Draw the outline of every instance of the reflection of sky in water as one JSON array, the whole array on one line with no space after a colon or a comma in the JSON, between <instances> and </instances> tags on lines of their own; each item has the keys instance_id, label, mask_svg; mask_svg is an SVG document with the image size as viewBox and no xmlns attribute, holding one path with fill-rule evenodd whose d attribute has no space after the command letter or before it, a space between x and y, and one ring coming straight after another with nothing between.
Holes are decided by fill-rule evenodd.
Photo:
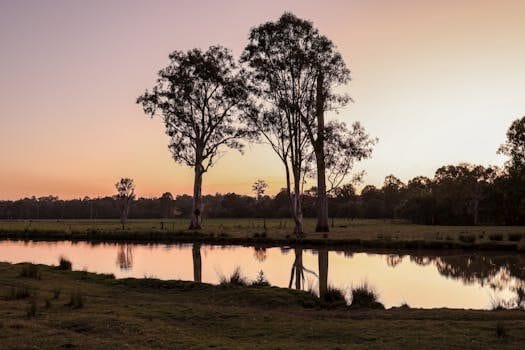
<instances>
[{"instance_id":1,"label":"reflection of sky in water","mask_svg":"<svg viewBox=\"0 0 525 350\"><path fill-rule=\"evenodd\" d=\"M319 264L317 251L313 250L274 248L262 249L232 246L222 247L214 246L170 245L130 245L74 243L68 242L27 242L1 241L0 246L0 261L17 263L26 261L47 264L57 264L61 255L72 261L74 270L85 269L92 272L112 273L117 277L154 277L162 279L174 279L191 280L195 279L194 267L199 268L198 258L200 253L202 282L217 283L221 276L228 276L239 265L243 274L253 281L261 269L272 285L286 287L291 283L295 289L297 282L299 272L301 288L317 290L319 286L318 279ZM366 282L379 293L381 302L387 307L395 306L405 302L411 306L428 308L439 307L484 309L491 307L491 300L500 299L509 301L516 297L515 287L525 283L516 277L524 275L525 257L518 255L476 255L472 257L465 255L425 256L424 252L415 256L359 253L349 253L330 251L328 257L328 285L345 289ZM292 268L295 276L291 282Z\"/></svg>"}]
</instances>

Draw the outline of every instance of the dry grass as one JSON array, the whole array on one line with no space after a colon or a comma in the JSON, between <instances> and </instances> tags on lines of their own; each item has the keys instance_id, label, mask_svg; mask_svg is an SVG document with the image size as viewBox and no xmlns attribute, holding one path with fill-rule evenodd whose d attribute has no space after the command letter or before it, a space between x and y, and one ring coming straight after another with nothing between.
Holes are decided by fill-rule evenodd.
<instances>
[{"instance_id":1,"label":"dry grass","mask_svg":"<svg viewBox=\"0 0 525 350\"><path fill-rule=\"evenodd\" d=\"M378 348L388 349L407 348L437 349L442 348L499 348L506 349L521 348L525 339L525 313L517 311L492 311L394 309L388 310L355 310L344 307L333 309L321 309L311 294L299 291L268 287L245 287L227 288L190 282L137 279L115 280L109 276L70 271L62 271L52 267L40 266L43 276L41 280L18 278L23 265L0 264L0 288L6 290L12 285L24 285L34 291L34 312L28 300L0 298L0 348L42 348L46 349L67 348L107 348L111 349L130 348L145 349L200 348L243 349L247 348L318 349L353 348L357 349ZM84 307L75 309L67 306L71 293L79 289L88 300ZM54 287L64 291L49 307L41 307L53 294Z\"/></svg>"}]
</instances>

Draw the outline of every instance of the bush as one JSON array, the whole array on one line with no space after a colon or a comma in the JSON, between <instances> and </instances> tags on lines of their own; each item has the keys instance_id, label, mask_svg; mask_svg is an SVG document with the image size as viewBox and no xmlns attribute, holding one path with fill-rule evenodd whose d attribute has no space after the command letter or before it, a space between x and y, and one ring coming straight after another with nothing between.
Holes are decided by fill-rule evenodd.
<instances>
[{"instance_id":1,"label":"bush","mask_svg":"<svg viewBox=\"0 0 525 350\"><path fill-rule=\"evenodd\" d=\"M332 286L328 286L327 290L325 294L322 299L326 302L329 303L342 303L346 304L346 299L343 291L342 290Z\"/></svg>"},{"instance_id":2,"label":"bush","mask_svg":"<svg viewBox=\"0 0 525 350\"><path fill-rule=\"evenodd\" d=\"M71 261L68 260L62 256L61 255L59 262L58 269L61 270L71 271L72 269L72 265Z\"/></svg>"},{"instance_id":3,"label":"bush","mask_svg":"<svg viewBox=\"0 0 525 350\"><path fill-rule=\"evenodd\" d=\"M257 287L261 287L270 286L270 284L266 278L263 271L261 270L258 274L256 280L252 282L251 286Z\"/></svg>"},{"instance_id":4,"label":"bush","mask_svg":"<svg viewBox=\"0 0 525 350\"><path fill-rule=\"evenodd\" d=\"M489 239L492 241L502 241L503 239L503 234L499 233L494 233L496 234L491 234L489 235Z\"/></svg>"},{"instance_id":5,"label":"bush","mask_svg":"<svg viewBox=\"0 0 525 350\"><path fill-rule=\"evenodd\" d=\"M246 286L249 284L248 283L246 279L241 273L240 267L236 267L232 274L228 277L222 276L220 278L220 285L224 286L231 285L242 286Z\"/></svg>"},{"instance_id":6,"label":"bush","mask_svg":"<svg viewBox=\"0 0 525 350\"><path fill-rule=\"evenodd\" d=\"M41 275L38 266L33 264L28 264L24 266L23 266L22 270L20 273L20 277L32 278L39 279L41 278Z\"/></svg>"},{"instance_id":7,"label":"bush","mask_svg":"<svg viewBox=\"0 0 525 350\"><path fill-rule=\"evenodd\" d=\"M474 243L476 240L476 236L472 234L466 235L468 234L462 234L458 237L461 242L466 243Z\"/></svg>"},{"instance_id":8,"label":"bush","mask_svg":"<svg viewBox=\"0 0 525 350\"><path fill-rule=\"evenodd\" d=\"M373 289L369 287L367 283L363 283L362 285L352 288L351 293L352 297L352 301L350 305L351 308L365 308L384 309L384 307L378 300L379 298L377 294Z\"/></svg>"},{"instance_id":9,"label":"bush","mask_svg":"<svg viewBox=\"0 0 525 350\"><path fill-rule=\"evenodd\" d=\"M70 296L70 300L68 304L68 306L69 306L74 309L78 309L83 308L84 304L84 299L83 294L78 290L74 290L76 291L71 292Z\"/></svg>"}]
</instances>

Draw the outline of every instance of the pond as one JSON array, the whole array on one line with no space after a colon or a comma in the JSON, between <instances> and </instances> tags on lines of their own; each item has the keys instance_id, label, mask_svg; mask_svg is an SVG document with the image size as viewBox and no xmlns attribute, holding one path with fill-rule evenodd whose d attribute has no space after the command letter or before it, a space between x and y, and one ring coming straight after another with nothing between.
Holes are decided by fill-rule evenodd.
<instances>
[{"instance_id":1,"label":"pond","mask_svg":"<svg viewBox=\"0 0 525 350\"><path fill-rule=\"evenodd\" d=\"M223 276L229 276L238 267L247 279L254 280L261 271L272 286L311 290L317 293L328 286L340 288L349 294L350 288L366 282L379 294L380 301L388 308L406 303L412 307L423 308L441 308L490 309L497 301L510 306L525 306L525 255L489 253L441 252L418 251L396 254L380 252L363 252L277 247L268 248L239 246L222 246L199 244L97 244L65 241L53 242L11 241L0 241L0 261L14 263L27 262L56 265L61 255L71 261L74 269L102 273L112 273L118 278L128 277L190 280L218 284Z\"/></svg>"}]
</instances>

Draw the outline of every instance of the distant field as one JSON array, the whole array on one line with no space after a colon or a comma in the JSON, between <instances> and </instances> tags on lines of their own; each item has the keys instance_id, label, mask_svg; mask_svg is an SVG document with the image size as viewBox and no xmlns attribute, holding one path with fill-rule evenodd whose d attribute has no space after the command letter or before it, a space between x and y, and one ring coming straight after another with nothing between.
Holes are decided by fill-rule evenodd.
<instances>
[{"instance_id":1,"label":"distant field","mask_svg":"<svg viewBox=\"0 0 525 350\"><path fill-rule=\"evenodd\" d=\"M357 220L335 219L330 234L314 233L315 219L306 219L304 227L305 239L312 242L326 241L331 243L344 242L381 242L395 245L396 242L420 242L435 243L437 248L441 244L485 245L489 247L517 247L525 234L525 226L440 226L418 225L396 220ZM84 235L99 239L147 239L161 240L165 238L175 239L182 234L187 238L197 234L187 229L188 219L163 220L158 218L150 220L129 220L123 232L119 220L64 220L0 221L0 234L13 236L22 235L27 239L33 235L43 238L54 233L69 234L81 239ZM197 235L201 237L229 239L233 241L238 240L287 241L293 238L293 222L288 219L266 219L266 230L262 219L209 219L204 221L203 228Z\"/></svg>"},{"instance_id":2,"label":"distant field","mask_svg":"<svg viewBox=\"0 0 525 350\"><path fill-rule=\"evenodd\" d=\"M525 313L521 311L478 311L441 309L423 310L404 308L384 310L350 309L342 305L327 307L319 304L318 299L308 292L268 287L215 286L190 282L143 279L116 280L110 277L83 272L60 271L55 268L40 265L35 269L26 264L12 265L0 262L0 348L37 349L77 348L84 349L208 348L227 349L268 348L277 349L370 349L440 349L446 347L469 349L499 348L504 349L520 349L525 341Z\"/></svg>"}]
</instances>

